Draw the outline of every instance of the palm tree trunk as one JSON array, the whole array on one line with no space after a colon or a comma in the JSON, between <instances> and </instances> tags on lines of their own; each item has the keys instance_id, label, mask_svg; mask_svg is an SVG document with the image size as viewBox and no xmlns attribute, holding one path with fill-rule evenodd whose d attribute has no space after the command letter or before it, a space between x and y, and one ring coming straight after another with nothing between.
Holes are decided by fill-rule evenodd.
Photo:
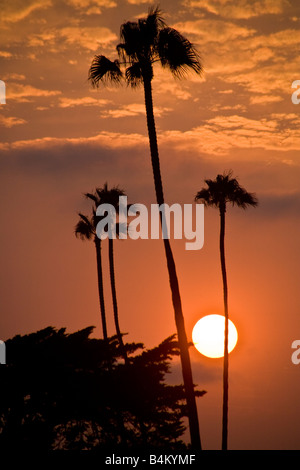
<instances>
[{"instance_id":1,"label":"palm tree trunk","mask_svg":"<svg viewBox=\"0 0 300 470\"><path fill-rule=\"evenodd\" d=\"M114 319L116 331L122 355L126 364L128 363L128 360L123 341L121 331L120 332L117 299L115 282L114 263L114 258L113 239L109 237L109 260L110 274L111 288L113 304Z\"/></svg>"},{"instance_id":2,"label":"palm tree trunk","mask_svg":"<svg viewBox=\"0 0 300 470\"><path fill-rule=\"evenodd\" d=\"M224 310L225 318L224 348L224 355L223 378L223 408L222 431L222 450L227 450L228 436L228 325L229 321L228 312L228 295L227 278L225 260L225 218L226 208L224 204L224 207L220 207L220 252L221 266L223 285Z\"/></svg>"},{"instance_id":3,"label":"palm tree trunk","mask_svg":"<svg viewBox=\"0 0 300 470\"><path fill-rule=\"evenodd\" d=\"M192 446L195 450L201 450L201 445L199 425L192 373L191 365L185 328L180 294L178 281L174 259L170 244L169 239L164 239L164 246L167 263L169 278L178 337L183 378L188 411L189 426ZM156 132L153 107L151 80L144 76L144 91L148 131L151 157L157 203L159 205L164 203L163 189L161 175ZM161 210L160 217L162 223L164 215Z\"/></svg>"},{"instance_id":4,"label":"palm tree trunk","mask_svg":"<svg viewBox=\"0 0 300 470\"><path fill-rule=\"evenodd\" d=\"M101 246L101 240L97 237L95 237L95 243L96 251L97 263L98 285L99 300L102 325L103 335L104 340L107 340L107 328L106 321L105 308L104 299L103 278L102 267Z\"/></svg>"}]
</instances>

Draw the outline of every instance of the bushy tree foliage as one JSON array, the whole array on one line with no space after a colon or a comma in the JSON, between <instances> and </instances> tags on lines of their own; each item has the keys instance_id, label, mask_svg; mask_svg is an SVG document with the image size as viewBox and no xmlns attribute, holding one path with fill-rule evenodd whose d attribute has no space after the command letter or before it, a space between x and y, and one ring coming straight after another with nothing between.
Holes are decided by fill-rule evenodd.
<instances>
[{"instance_id":1,"label":"bushy tree foliage","mask_svg":"<svg viewBox=\"0 0 300 470\"><path fill-rule=\"evenodd\" d=\"M60 450L100 450L131 448L148 450L154 448L184 449L185 445L182 438L185 429L184 419L187 414L183 385L169 385L165 382L172 358L179 354L177 341L173 335L154 348L146 351L142 343L126 343L129 360L128 364L122 363L118 341L116 335L105 340L90 338L94 327L89 327L69 335L65 329L48 328L23 336L18 335L6 342L7 354L7 364L0 367L0 447L17 449ZM197 391L197 397L205 393Z\"/></svg>"}]
</instances>

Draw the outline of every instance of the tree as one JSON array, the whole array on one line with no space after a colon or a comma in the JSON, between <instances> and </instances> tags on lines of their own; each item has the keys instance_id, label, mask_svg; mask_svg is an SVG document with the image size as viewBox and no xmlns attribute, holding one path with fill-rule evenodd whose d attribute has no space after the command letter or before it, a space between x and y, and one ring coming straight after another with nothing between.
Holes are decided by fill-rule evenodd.
<instances>
[{"instance_id":1,"label":"tree","mask_svg":"<svg viewBox=\"0 0 300 470\"><path fill-rule=\"evenodd\" d=\"M120 35L121 43L117 45L118 59L112 61L102 55L95 55L89 70L89 78L93 86L97 86L108 81L119 84L124 78L128 85L135 87L142 84L144 89L144 96L151 158L157 204L163 208L164 198L153 106L152 89L152 80L154 75L153 64L159 61L163 68L168 68L175 77L181 78L190 69L199 74L203 71L197 51L191 43L176 30L166 25L158 8L151 8L146 18L142 18L135 22L126 22L121 25ZM200 433L190 358L189 354L187 337L185 329L180 292L175 263L169 239L163 239L166 258L179 345L182 370L188 410L189 426L192 446L196 449L201 449ZM161 224L163 223L165 216L163 209L160 213ZM120 68L125 67L124 74Z\"/></svg>"},{"instance_id":2,"label":"tree","mask_svg":"<svg viewBox=\"0 0 300 470\"><path fill-rule=\"evenodd\" d=\"M117 299L116 288L115 274L114 261L114 237L109 236L109 257L110 279L111 288L113 305L114 319L116 331L120 346L125 361L127 364L127 359L126 348L125 348L119 323L119 316ZM106 182L102 188L97 188L95 197L97 206L101 204L110 204L115 210L117 215L119 211L119 200L120 196L125 196L125 192L121 189L116 186L109 189ZM127 227L123 227L123 225L115 222L115 232L114 234L116 238L121 231L127 230Z\"/></svg>"},{"instance_id":3,"label":"tree","mask_svg":"<svg viewBox=\"0 0 300 470\"><path fill-rule=\"evenodd\" d=\"M225 259L225 223L226 205L229 203L245 210L249 206L257 206L258 202L254 194L248 192L241 186L236 178L232 178L232 172L217 175L216 180L206 179L205 182L207 187L203 188L195 195L195 200L202 202L207 206L213 206L219 208L220 218L220 255L223 289L224 310L225 320L224 345L223 389L223 408L222 431L222 450L227 450L228 436L228 326L229 322L228 305L228 292L227 277Z\"/></svg>"},{"instance_id":4,"label":"tree","mask_svg":"<svg viewBox=\"0 0 300 470\"><path fill-rule=\"evenodd\" d=\"M107 330L106 317L104 297L103 280L102 264L101 247L101 239L98 238L96 234L96 229L97 221L96 214L94 209L92 217L90 218L80 213L79 214L80 219L76 225L75 230L75 235L83 240L93 240L95 244L96 252L97 267L98 283L98 290L101 316L103 336L104 340L107 340ZM91 195L87 196L90 197Z\"/></svg>"},{"instance_id":5,"label":"tree","mask_svg":"<svg viewBox=\"0 0 300 470\"><path fill-rule=\"evenodd\" d=\"M185 428L186 407L184 403L184 390L182 385L169 385L166 380L172 358L178 355L178 344L172 335L154 349L146 350L142 343L127 343L127 350L130 357L130 365L126 366L120 362L120 350L116 336L110 337L106 341L90 337L94 327L88 327L74 333L67 333L65 328L57 329L49 327L42 330L22 336L18 335L6 341L7 351L7 365L0 368L0 448L14 451L59 450L94 450L106 456L112 451L128 454L128 450L138 454L142 451L167 452L187 452L187 448L182 439ZM122 438L124 431L126 435L126 446ZM206 392L200 391L196 395L201 396Z\"/></svg>"},{"instance_id":6,"label":"tree","mask_svg":"<svg viewBox=\"0 0 300 470\"><path fill-rule=\"evenodd\" d=\"M96 215L97 207L101 204L110 204L118 213L119 201L119 196L125 196L125 192L117 187L110 188L109 190L106 182L102 188L96 188L95 193L85 193L86 197L94 202L92 219L80 214L80 219L75 229L75 234L83 239L90 239L93 237L96 247L98 272L98 278L99 294L103 327L103 331L105 327L106 336L103 337L107 339L104 300L102 266L101 251L101 238L98 237L96 233L96 227L101 218ZM126 351L120 330L118 308L115 279L114 258L114 251L113 238L109 237L109 256L110 278L113 305L114 319L117 336L125 362L127 361ZM120 224L116 224L117 229L115 235L116 237L118 234L118 229L121 231Z\"/></svg>"}]
</instances>

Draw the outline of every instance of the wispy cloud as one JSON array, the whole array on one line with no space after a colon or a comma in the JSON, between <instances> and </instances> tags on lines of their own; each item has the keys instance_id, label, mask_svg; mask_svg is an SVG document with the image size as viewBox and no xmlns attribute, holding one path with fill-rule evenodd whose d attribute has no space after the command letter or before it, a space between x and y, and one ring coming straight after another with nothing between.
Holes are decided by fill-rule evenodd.
<instances>
[{"instance_id":1,"label":"wispy cloud","mask_svg":"<svg viewBox=\"0 0 300 470\"><path fill-rule=\"evenodd\" d=\"M280 14L288 3L288 0L252 0L251 2L248 0L239 0L238 2L234 0L185 0L186 5L194 8L198 7L207 11L210 13L228 18L242 19L246 19L267 14Z\"/></svg>"},{"instance_id":2,"label":"wispy cloud","mask_svg":"<svg viewBox=\"0 0 300 470\"><path fill-rule=\"evenodd\" d=\"M10 58L12 57L12 53L7 51L0 51L0 57L6 58Z\"/></svg>"},{"instance_id":3,"label":"wispy cloud","mask_svg":"<svg viewBox=\"0 0 300 470\"><path fill-rule=\"evenodd\" d=\"M67 44L79 46L92 51L95 51L100 47L98 46L107 45L113 41L117 41L117 35L110 30L109 28L105 27L79 27L71 26L69 27L63 27L58 33L61 37L65 38Z\"/></svg>"},{"instance_id":4,"label":"wispy cloud","mask_svg":"<svg viewBox=\"0 0 300 470\"><path fill-rule=\"evenodd\" d=\"M52 90L40 89L30 85L25 84L13 83L9 83L7 86L7 100L15 100L20 102L24 102L29 101L28 98L39 97L46 97L53 96L61 94L61 91L57 90Z\"/></svg>"},{"instance_id":5,"label":"wispy cloud","mask_svg":"<svg viewBox=\"0 0 300 470\"><path fill-rule=\"evenodd\" d=\"M138 5L148 3L150 2L147 0L127 0L129 4L136 5Z\"/></svg>"},{"instance_id":6,"label":"wispy cloud","mask_svg":"<svg viewBox=\"0 0 300 470\"><path fill-rule=\"evenodd\" d=\"M251 96L250 99L250 103L252 104L267 105L270 103L278 102L283 101L283 98L280 96L264 94L260 94L262 95Z\"/></svg>"},{"instance_id":7,"label":"wispy cloud","mask_svg":"<svg viewBox=\"0 0 300 470\"><path fill-rule=\"evenodd\" d=\"M103 106L108 104L110 100L102 99L96 99L92 97L73 98L61 97L59 101L59 105L58 106L62 108L72 108L76 106Z\"/></svg>"},{"instance_id":8,"label":"wispy cloud","mask_svg":"<svg viewBox=\"0 0 300 470\"><path fill-rule=\"evenodd\" d=\"M0 23L15 23L26 18L34 11L39 9L43 9L47 8L52 5L52 0L28 0L24 2L17 0L11 0L1 4L0 13Z\"/></svg>"},{"instance_id":9,"label":"wispy cloud","mask_svg":"<svg viewBox=\"0 0 300 470\"><path fill-rule=\"evenodd\" d=\"M82 144L94 146L94 145L117 149L122 148L128 148L135 147L139 145L145 145L147 142L147 138L142 135L133 133L131 134L125 134L114 132L102 132L94 136L88 137L65 138L47 137L32 139L15 141L10 143L0 143L0 150L7 151L13 149L25 149L29 148L38 149L47 149L61 145L69 144L74 145L82 145Z\"/></svg>"},{"instance_id":10,"label":"wispy cloud","mask_svg":"<svg viewBox=\"0 0 300 470\"><path fill-rule=\"evenodd\" d=\"M262 118L260 119L251 119L244 116L234 115L219 115L205 121L201 126L195 127L187 131L172 130L166 131L160 135L160 142L164 144L182 151L192 151L195 155L204 154L220 156L228 155L235 149L243 149L248 150L259 149L262 151L257 154L258 159L264 158L262 153L266 150L271 150L275 159L275 152L279 152L300 151L300 118L286 119L273 115L271 119ZM298 159L291 159L291 164Z\"/></svg>"},{"instance_id":11,"label":"wispy cloud","mask_svg":"<svg viewBox=\"0 0 300 470\"><path fill-rule=\"evenodd\" d=\"M8 116L0 115L0 126L5 126L3 127L9 128L13 127L17 125L25 124L27 122L24 119L11 116L10 117Z\"/></svg>"},{"instance_id":12,"label":"wispy cloud","mask_svg":"<svg viewBox=\"0 0 300 470\"><path fill-rule=\"evenodd\" d=\"M222 157L229 154L232 149L253 149L270 150L277 152L300 151L300 117L293 114L285 116L274 114L270 118L252 119L235 114L230 115L219 115L203 122L203 124L186 131L172 130L159 132L159 144L164 148L173 149L179 152L193 152L195 156L203 154L213 155ZM96 135L90 137L62 138L46 137L38 139L21 140L10 143L4 143L0 145L1 150L31 148L29 147L44 149L63 144L101 146L112 149L127 148L135 148L140 145L148 147L148 139L146 135L135 133L130 134L104 131ZM121 117L136 116L144 112L143 105L135 105L131 108L116 110L116 114L111 116L117 118ZM261 159L262 155L258 153L256 158Z\"/></svg>"},{"instance_id":13,"label":"wispy cloud","mask_svg":"<svg viewBox=\"0 0 300 470\"><path fill-rule=\"evenodd\" d=\"M117 2L113 0L66 0L68 4L74 7L79 10L86 15L99 14L103 13L102 12L102 8L113 8L117 6Z\"/></svg>"},{"instance_id":14,"label":"wispy cloud","mask_svg":"<svg viewBox=\"0 0 300 470\"><path fill-rule=\"evenodd\" d=\"M200 44L217 42L215 43L222 43L234 40L237 38L245 38L254 35L255 29L242 26L236 24L228 21L220 20L201 19L179 22L174 25L174 27L183 33L195 35L198 43Z\"/></svg>"},{"instance_id":15,"label":"wispy cloud","mask_svg":"<svg viewBox=\"0 0 300 470\"><path fill-rule=\"evenodd\" d=\"M145 108L144 104L132 103L134 104L125 105L119 108L115 109L110 109L101 114L101 117L104 118L110 117L113 118L118 118L131 117L141 115L145 115ZM159 117L168 112L172 110L170 108L158 107L154 107L154 112L157 117Z\"/></svg>"}]
</instances>

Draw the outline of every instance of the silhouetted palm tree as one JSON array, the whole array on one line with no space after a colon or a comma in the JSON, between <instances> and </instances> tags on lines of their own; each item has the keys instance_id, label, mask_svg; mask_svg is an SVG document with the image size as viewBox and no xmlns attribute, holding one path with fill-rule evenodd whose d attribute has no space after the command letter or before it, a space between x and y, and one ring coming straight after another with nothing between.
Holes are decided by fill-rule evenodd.
<instances>
[{"instance_id":1,"label":"silhouetted palm tree","mask_svg":"<svg viewBox=\"0 0 300 470\"><path fill-rule=\"evenodd\" d=\"M135 22L127 22L121 25L120 36L122 41L117 47L119 60L112 61L102 55L95 56L89 71L89 78L94 86L98 86L100 82L109 81L119 83L123 77L127 83L133 87L143 84L152 166L157 203L160 205L164 204L164 198L153 107L152 90L153 66L154 62L160 62L163 67L169 69L175 77L181 77L190 69L200 74L202 69L198 54L192 44L176 30L167 26L164 21L158 8L149 10L148 16ZM164 244L171 290L180 351L183 377L188 409L189 425L192 447L201 449L200 433L189 352L178 281L174 259L169 240L164 238ZM121 65L125 66L125 74L121 70ZM165 215L161 211L161 224Z\"/></svg>"},{"instance_id":2,"label":"silhouetted palm tree","mask_svg":"<svg viewBox=\"0 0 300 470\"><path fill-rule=\"evenodd\" d=\"M107 341L107 331L106 318L104 298L103 279L102 267L101 246L101 239L98 238L96 234L96 228L97 222L96 218L95 209L94 209L92 218L90 218L80 213L79 214L80 219L76 225L75 230L75 235L83 240L93 240L95 244L97 264L98 286L99 300L103 334L103 338Z\"/></svg>"},{"instance_id":3,"label":"silhouetted palm tree","mask_svg":"<svg viewBox=\"0 0 300 470\"><path fill-rule=\"evenodd\" d=\"M119 321L118 305L117 301L116 286L115 278L114 259L114 238L109 236L109 257L110 279L111 288L113 305L114 319L115 324L116 332L120 346L123 356L125 362L127 362L127 356L120 328ZM106 182L102 188L97 188L94 195L97 206L101 204L109 204L114 207L117 215L119 211L119 196L125 196L125 192L117 187L116 186L109 189ZM125 229L122 224L116 223L115 232L115 237L117 237L121 231L127 230L126 226ZM85 195L88 197L91 197L90 193Z\"/></svg>"},{"instance_id":4,"label":"silhouetted palm tree","mask_svg":"<svg viewBox=\"0 0 300 470\"><path fill-rule=\"evenodd\" d=\"M249 206L255 207L258 203L254 194L247 192L244 188L240 186L236 178L231 178L232 172L217 175L216 180L206 179L205 182L207 186L199 191L194 200L203 202L207 206L214 206L218 208L220 213L220 254L223 288L225 322L224 345L224 358L223 381L223 408L222 431L222 450L227 450L228 434L228 325L229 321L228 306L228 294L227 277L225 261L225 222L226 204L229 203L245 209Z\"/></svg>"}]
</instances>

